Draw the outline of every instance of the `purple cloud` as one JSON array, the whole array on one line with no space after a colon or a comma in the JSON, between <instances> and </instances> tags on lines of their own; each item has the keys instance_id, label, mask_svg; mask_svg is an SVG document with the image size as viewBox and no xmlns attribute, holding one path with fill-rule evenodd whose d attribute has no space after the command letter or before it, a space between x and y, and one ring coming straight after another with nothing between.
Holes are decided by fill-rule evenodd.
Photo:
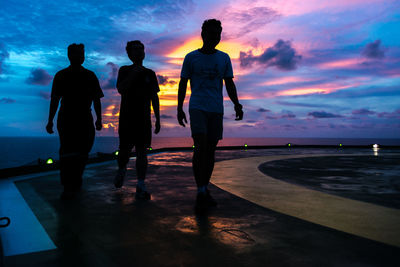
<instances>
[{"instance_id":1,"label":"purple cloud","mask_svg":"<svg viewBox=\"0 0 400 267\"><path fill-rule=\"evenodd\" d=\"M0 99L0 104L11 104L16 102L16 100L11 98L7 98L5 97Z\"/></svg>"},{"instance_id":2,"label":"purple cloud","mask_svg":"<svg viewBox=\"0 0 400 267\"><path fill-rule=\"evenodd\" d=\"M357 115L372 115L376 113L377 112L372 111L368 109L364 109L364 108L362 109L354 110L353 109L352 114Z\"/></svg>"},{"instance_id":3,"label":"purple cloud","mask_svg":"<svg viewBox=\"0 0 400 267\"><path fill-rule=\"evenodd\" d=\"M326 104L320 104L302 103L298 103L283 101L277 101L274 103L281 105L289 106L304 107L320 108L323 107L330 107L330 105Z\"/></svg>"},{"instance_id":4,"label":"purple cloud","mask_svg":"<svg viewBox=\"0 0 400 267\"><path fill-rule=\"evenodd\" d=\"M375 41L367 44L364 48L362 52L362 55L368 58L375 59L380 59L384 57L384 53L383 48L382 50L380 46L381 44L381 40L377 40Z\"/></svg>"},{"instance_id":5,"label":"purple cloud","mask_svg":"<svg viewBox=\"0 0 400 267\"><path fill-rule=\"evenodd\" d=\"M296 118L296 116L293 112L285 110L283 110L281 114L279 114L267 116L264 118L273 120L280 119L291 119Z\"/></svg>"},{"instance_id":6,"label":"purple cloud","mask_svg":"<svg viewBox=\"0 0 400 267\"><path fill-rule=\"evenodd\" d=\"M0 43L0 74L3 73L3 64L6 58L7 59L9 57L9 53L7 52L3 43Z\"/></svg>"},{"instance_id":7,"label":"purple cloud","mask_svg":"<svg viewBox=\"0 0 400 267\"><path fill-rule=\"evenodd\" d=\"M323 111L316 111L314 112L310 112L309 111L308 116L311 116L315 118L339 118L343 117L342 115L330 113Z\"/></svg>"},{"instance_id":8,"label":"purple cloud","mask_svg":"<svg viewBox=\"0 0 400 267\"><path fill-rule=\"evenodd\" d=\"M397 119L400 119L400 109L398 109L393 112L382 112L377 114L379 118Z\"/></svg>"},{"instance_id":9,"label":"purple cloud","mask_svg":"<svg viewBox=\"0 0 400 267\"><path fill-rule=\"evenodd\" d=\"M270 110L268 109L260 108L255 111L259 112L263 112L261 113L266 112L270 112Z\"/></svg>"},{"instance_id":10,"label":"purple cloud","mask_svg":"<svg viewBox=\"0 0 400 267\"><path fill-rule=\"evenodd\" d=\"M40 68L36 68L31 70L30 76L26 79L26 83L35 85L39 85L44 86L49 85L52 80L53 76L52 76L45 70Z\"/></svg>"},{"instance_id":11,"label":"purple cloud","mask_svg":"<svg viewBox=\"0 0 400 267\"><path fill-rule=\"evenodd\" d=\"M288 113L284 114L280 117L282 118L291 119L296 117L296 115L292 113Z\"/></svg>"},{"instance_id":12,"label":"purple cloud","mask_svg":"<svg viewBox=\"0 0 400 267\"><path fill-rule=\"evenodd\" d=\"M169 80L169 77L160 75L157 75L157 78L160 85L164 85L168 84L175 85L176 83L175 81L171 80Z\"/></svg>"},{"instance_id":13,"label":"purple cloud","mask_svg":"<svg viewBox=\"0 0 400 267\"><path fill-rule=\"evenodd\" d=\"M246 10L234 11L223 10L223 13L219 17L223 18L222 21L223 28L225 24L235 24L234 31L226 32L223 31L223 40L231 39L243 37L245 35L250 33L254 30L256 30L275 20L281 16L274 10L268 7L254 7Z\"/></svg>"},{"instance_id":14,"label":"purple cloud","mask_svg":"<svg viewBox=\"0 0 400 267\"><path fill-rule=\"evenodd\" d=\"M266 119L275 120L279 118L275 116L274 116L267 116L265 117Z\"/></svg>"},{"instance_id":15,"label":"purple cloud","mask_svg":"<svg viewBox=\"0 0 400 267\"><path fill-rule=\"evenodd\" d=\"M51 93L46 91L40 91L39 94L43 99L49 100L51 97Z\"/></svg>"},{"instance_id":16,"label":"purple cloud","mask_svg":"<svg viewBox=\"0 0 400 267\"><path fill-rule=\"evenodd\" d=\"M160 115L160 118L164 119L168 119L175 118L173 116L162 114L164 115Z\"/></svg>"},{"instance_id":17,"label":"purple cloud","mask_svg":"<svg viewBox=\"0 0 400 267\"><path fill-rule=\"evenodd\" d=\"M266 67L275 66L279 69L284 70L293 70L297 68L297 63L301 60L302 56L297 54L296 50L291 46L291 41L284 41L280 39L276 42L274 46L266 49L262 55L258 56L253 56L252 52L247 53L243 52L240 52L240 66L244 68L251 67L253 63L257 63Z\"/></svg>"},{"instance_id":18,"label":"purple cloud","mask_svg":"<svg viewBox=\"0 0 400 267\"><path fill-rule=\"evenodd\" d=\"M115 89L116 87L117 78L119 66L111 62L109 62L105 65L110 68L110 70L107 78L101 82L101 86L103 90Z\"/></svg>"}]
</instances>

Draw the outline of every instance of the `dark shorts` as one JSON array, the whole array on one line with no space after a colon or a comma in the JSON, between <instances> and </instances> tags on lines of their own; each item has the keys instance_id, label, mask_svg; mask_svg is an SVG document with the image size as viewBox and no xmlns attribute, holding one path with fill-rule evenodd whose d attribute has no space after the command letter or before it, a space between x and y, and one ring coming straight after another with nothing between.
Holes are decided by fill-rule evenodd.
<instances>
[{"instance_id":1,"label":"dark shorts","mask_svg":"<svg viewBox=\"0 0 400 267\"><path fill-rule=\"evenodd\" d=\"M119 144L120 150L123 149L130 149L130 150L134 147L142 147L147 148L151 146L152 132L151 126L150 125L145 127L139 127L141 126L135 128L131 127L119 127Z\"/></svg>"},{"instance_id":2,"label":"dark shorts","mask_svg":"<svg viewBox=\"0 0 400 267\"><path fill-rule=\"evenodd\" d=\"M221 113L209 112L201 110L195 109L189 109L190 119L190 124L192 135L192 137L201 134L205 134L209 140L221 140L223 133L223 114Z\"/></svg>"}]
</instances>

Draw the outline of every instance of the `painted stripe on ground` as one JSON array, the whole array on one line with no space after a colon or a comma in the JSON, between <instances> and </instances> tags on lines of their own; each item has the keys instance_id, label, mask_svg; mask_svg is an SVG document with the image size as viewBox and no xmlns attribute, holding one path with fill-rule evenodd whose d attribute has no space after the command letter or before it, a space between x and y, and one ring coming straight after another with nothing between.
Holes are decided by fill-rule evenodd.
<instances>
[{"instance_id":1,"label":"painted stripe on ground","mask_svg":"<svg viewBox=\"0 0 400 267\"><path fill-rule=\"evenodd\" d=\"M11 221L9 226L5 228L0 228L0 233L5 257L6 256L10 256L47 250L55 249L56 247L28 205L15 185L12 179L6 179L4 180L0 180L0 217L5 216L9 217Z\"/></svg>"},{"instance_id":2,"label":"painted stripe on ground","mask_svg":"<svg viewBox=\"0 0 400 267\"><path fill-rule=\"evenodd\" d=\"M212 183L219 187L236 195L266 208L314 223L355 235L370 239L394 246L400 247L400 210L372 204L328 194L292 184L273 178L259 171L258 166L265 162L284 159L313 157L320 156L358 156L354 154L348 155L329 155L303 155L271 156L255 157L217 162L215 168L212 179Z\"/></svg>"}]
</instances>

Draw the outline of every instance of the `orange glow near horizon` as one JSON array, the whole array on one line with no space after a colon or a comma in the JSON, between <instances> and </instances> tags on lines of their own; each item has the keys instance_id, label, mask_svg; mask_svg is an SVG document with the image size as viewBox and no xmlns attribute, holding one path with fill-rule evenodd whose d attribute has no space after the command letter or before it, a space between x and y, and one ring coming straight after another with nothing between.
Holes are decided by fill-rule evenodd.
<instances>
[{"instance_id":1,"label":"orange glow near horizon","mask_svg":"<svg viewBox=\"0 0 400 267\"><path fill-rule=\"evenodd\" d=\"M202 39L199 37L195 37L184 43L166 56L172 58L168 62L170 63L182 65L182 60L185 56L185 55L194 50L198 49L202 47L203 43ZM261 50L259 51L255 49L241 44L237 42L229 41L222 41L217 45L217 49L226 53L233 59L238 59L241 51L246 51L253 50L253 54L257 55L263 52Z\"/></svg>"}]
</instances>

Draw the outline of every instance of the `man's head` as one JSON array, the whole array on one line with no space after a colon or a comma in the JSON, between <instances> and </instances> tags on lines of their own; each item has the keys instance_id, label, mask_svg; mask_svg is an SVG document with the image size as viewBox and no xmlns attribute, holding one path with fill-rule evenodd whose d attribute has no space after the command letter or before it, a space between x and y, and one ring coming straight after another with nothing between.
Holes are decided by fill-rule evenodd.
<instances>
[{"instance_id":1,"label":"man's head","mask_svg":"<svg viewBox=\"0 0 400 267\"><path fill-rule=\"evenodd\" d=\"M82 44L76 44L74 43L68 46L68 57L70 61L71 65L82 65L85 59L84 50L84 45Z\"/></svg>"},{"instance_id":2,"label":"man's head","mask_svg":"<svg viewBox=\"0 0 400 267\"><path fill-rule=\"evenodd\" d=\"M213 19L208 19L210 20L206 20L203 22L201 35L204 43L204 45L212 47L216 48L214 47L220 42L221 38L222 28L221 23L219 20Z\"/></svg>"},{"instance_id":3,"label":"man's head","mask_svg":"<svg viewBox=\"0 0 400 267\"><path fill-rule=\"evenodd\" d=\"M145 59L144 45L138 40L134 40L136 41L131 41L127 42L126 49L128 56L132 62L136 62L143 61L144 57Z\"/></svg>"}]
</instances>

